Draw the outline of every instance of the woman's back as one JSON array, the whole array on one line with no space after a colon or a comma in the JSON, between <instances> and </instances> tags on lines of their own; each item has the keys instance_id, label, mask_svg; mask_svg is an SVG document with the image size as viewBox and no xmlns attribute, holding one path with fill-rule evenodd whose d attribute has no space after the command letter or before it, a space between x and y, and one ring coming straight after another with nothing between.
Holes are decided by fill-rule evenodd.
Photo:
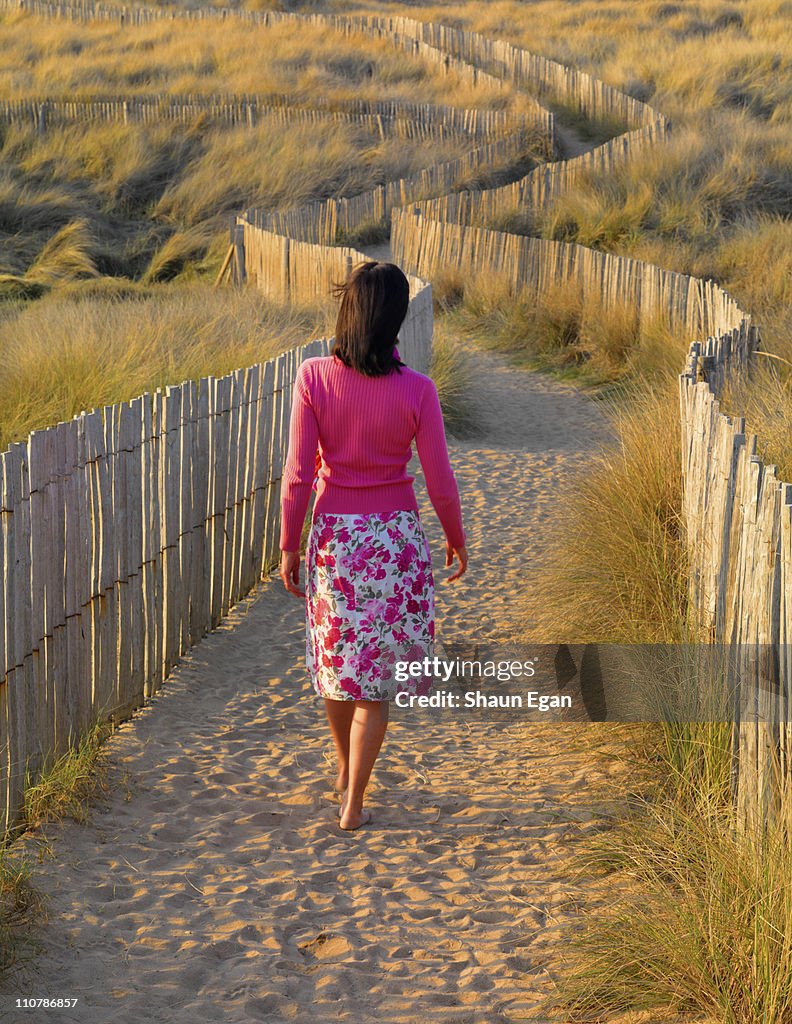
<instances>
[{"instance_id":1,"label":"woman's back","mask_svg":"<svg viewBox=\"0 0 792 1024\"><path fill-rule=\"evenodd\" d=\"M310 358L301 364L295 383L295 394L290 431L289 455L284 470L282 548L286 550L299 539L315 474L317 449L321 455L314 512L363 513L418 509L410 475L406 471L413 439L424 471L428 493L450 542L457 548L465 545L458 491L448 457L441 410L436 388L431 378L406 366L382 376L367 376L345 365L336 355Z\"/></svg>"}]
</instances>

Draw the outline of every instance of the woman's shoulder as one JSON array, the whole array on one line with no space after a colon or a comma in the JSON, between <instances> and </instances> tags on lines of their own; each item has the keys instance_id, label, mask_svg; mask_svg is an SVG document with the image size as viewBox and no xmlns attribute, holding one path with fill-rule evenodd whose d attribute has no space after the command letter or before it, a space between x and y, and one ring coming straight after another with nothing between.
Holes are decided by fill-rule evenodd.
<instances>
[{"instance_id":1,"label":"woman's shoulder","mask_svg":"<svg viewBox=\"0 0 792 1024\"><path fill-rule=\"evenodd\" d=\"M332 365L336 358L331 355L318 355L304 358L300 365L300 369L305 368L307 373L313 370Z\"/></svg>"},{"instance_id":2,"label":"woman's shoulder","mask_svg":"<svg viewBox=\"0 0 792 1024\"><path fill-rule=\"evenodd\" d=\"M436 386L433 379L428 375L421 372L405 364L400 367L400 372L393 375L398 377L410 386L418 394L424 394L425 392L434 390Z\"/></svg>"},{"instance_id":3,"label":"woman's shoulder","mask_svg":"<svg viewBox=\"0 0 792 1024\"><path fill-rule=\"evenodd\" d=\"M297 373L297 379L304 383L319 378L332 367L335 358L332 356L313 356L303 359L300 364Z\"/></svg>"}]
</instances>

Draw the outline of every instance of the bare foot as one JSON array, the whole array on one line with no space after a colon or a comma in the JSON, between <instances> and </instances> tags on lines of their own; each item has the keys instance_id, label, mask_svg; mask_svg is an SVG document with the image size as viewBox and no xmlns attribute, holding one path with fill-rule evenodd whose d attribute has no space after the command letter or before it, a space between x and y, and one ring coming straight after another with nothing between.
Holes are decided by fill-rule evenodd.
<instances>
[{"instance_id":1,"label":"bare foot","mask_svg":"<svg viewBox=\"0 0 792 1024\"><path fill-rule=\"evenodd\" d=\"M335 790L340 793L345 791L348 786L348 774L341 772L338 776L334 785Z\"/></svg>"},{"instance_id":2,"label":"bare foot","mask_svg":"<svg viewBox=\"0 0 792 1024\"><path fill-rule=\"evenodd\" d=\"M340 819L344 811L347 797L347 792L348 791L344 790L341 802L338 809L337 814Z\"/></svg>"},{"instance_id":3,"label":"bare foot","mask_svg":"<svg viewBox=\"0 0 792 1024\"><path fill-rule=\"evenodd\" d=\"M371 820L371 812L364 808L357 815L347 814L346 809L340 819L340 827L344 830L351 831L356 829L367 823Z\"/></svg>"}]
</instances>

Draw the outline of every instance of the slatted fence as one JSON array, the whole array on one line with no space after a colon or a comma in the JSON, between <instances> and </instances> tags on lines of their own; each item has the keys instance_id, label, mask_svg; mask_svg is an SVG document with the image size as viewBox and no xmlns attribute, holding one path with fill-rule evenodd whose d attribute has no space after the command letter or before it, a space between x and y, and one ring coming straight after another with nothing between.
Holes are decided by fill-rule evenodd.
<instances>
[{"instance_id":1,"label":"slatted fence","mask_svg":"<svg viewBox=\"0 0 792 1024\"><path fill-rule=\"evenodd\" d=\"M26 769L35 778L47 760L60 755L93 720L123 720L157 691L181 655L213 628L256 583L278 556L280 478L287 441L293 379L303 359L329 353L330 340L322 338L266 362L240 369L221 378L204 377L78 415L11 445L0 457L0 737L0 833L13 828L22 814ZM411 277L411 302L399 339L400 356L424 373L429 365L433 324L431 286Z\"/></svg>"},{"instance_id":2,"label":"slatted fence","mask_svg":"<svg viewBox=\"0 0 792 1024\"><path fill-rule=\"evenodd\" d=\"M533 147L523 132L516 132L494 142L487 142L458 158L426 167L410 178L399 178L350 197L332 198L285 210L247 209L242 216L245 222L256 228L281 234L284 238L330 245L335 244L340 233L353 235L362 225L388 224L391 210L395 207L424 197L443 193L486 168L515 162ZM468 196L477 193L463 192Z\"/></svg>"},{"instance_id":3,"label":"slatted fence","mask_svg":"<svg viewBox=\"0 0 792 1024\"><path fill-rule=\"evenodd\" d=\"M426 219L476 226L489 226L510 214L545 210L556 197L566 192L585 175L606 175L643 151L652 148L669 137L671 127L668 119L659 119L653 123L623 134L570 160L543 163L516 181L490 189L462 190L426 199L416 199L412 205L412 212Z\"/></svg>"},{"instance_id":4,"label":"slatted fence","mask_svg":"<svg viewBox=\"0 0 792 1024\"><path fill-rule=\"evenodd\" d=\"M176 94L152 96L31 97L0 101L0 121L16 125L30 125L42 132L53 126L88 121L98 121L128 124L191 123L200 116L222 125L254 127L263 122L274 124L318 124L329 121L366 128L384 138L393 136L413 140L427 140L474 137L500 139L505 135L520 131L537 137L537 150L551 147L552 138L538 135L532 120L510 111L451 107L413 102L349 100L319 100L310 108L296 97L283 94L241 96L220 94Z\"/></svg>"},{"instance_id":5,"label":"slatted fence","mask_svg":"<svg viewBox=\"0 0 792 1024\"><path fill-rule=\"evenodd\" d=\"M734 729L732 751L732 785L742 821L757 822L775 817L792 777L792 485L778 479L775 466L765 464L757 455L757 436L746 431L745 419L724 414L718 397L724 381L750 369L749 355L758 342L744 319L734 330L692 345L685 371L679 378L685 488L684 520L687 528L691 561L690 596L704 637L734 652L727 665L727 684L734 697Z\"/></svg>"}]
</instances>

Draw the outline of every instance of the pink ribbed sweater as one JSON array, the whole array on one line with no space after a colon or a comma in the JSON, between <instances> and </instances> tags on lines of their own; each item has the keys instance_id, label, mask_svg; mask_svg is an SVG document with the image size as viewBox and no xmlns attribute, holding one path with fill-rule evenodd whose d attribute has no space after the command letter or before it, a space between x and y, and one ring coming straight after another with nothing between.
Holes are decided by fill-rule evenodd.
<instances>
[{"instance_id":1,"label":"pink ribbed sweater","mask_svg":"<svg viewBox=\"0 0 792 1024\"><path fill-rule=\"evenodd\" d=\"M414 478L406 473L413 439L424 473L428 494L449 542L457 549L465 544L458 488L449 460L441 410L435 384L429 377L406 366L382 377L367 377L346 366L337 356L313 357L302 362L296 377L291 415L288 453L282 475L280 550L297 551L317 466L317 449L321 457L313 513L368 513L418 509L412 483Z\"/></svg>"}]
</instances>

